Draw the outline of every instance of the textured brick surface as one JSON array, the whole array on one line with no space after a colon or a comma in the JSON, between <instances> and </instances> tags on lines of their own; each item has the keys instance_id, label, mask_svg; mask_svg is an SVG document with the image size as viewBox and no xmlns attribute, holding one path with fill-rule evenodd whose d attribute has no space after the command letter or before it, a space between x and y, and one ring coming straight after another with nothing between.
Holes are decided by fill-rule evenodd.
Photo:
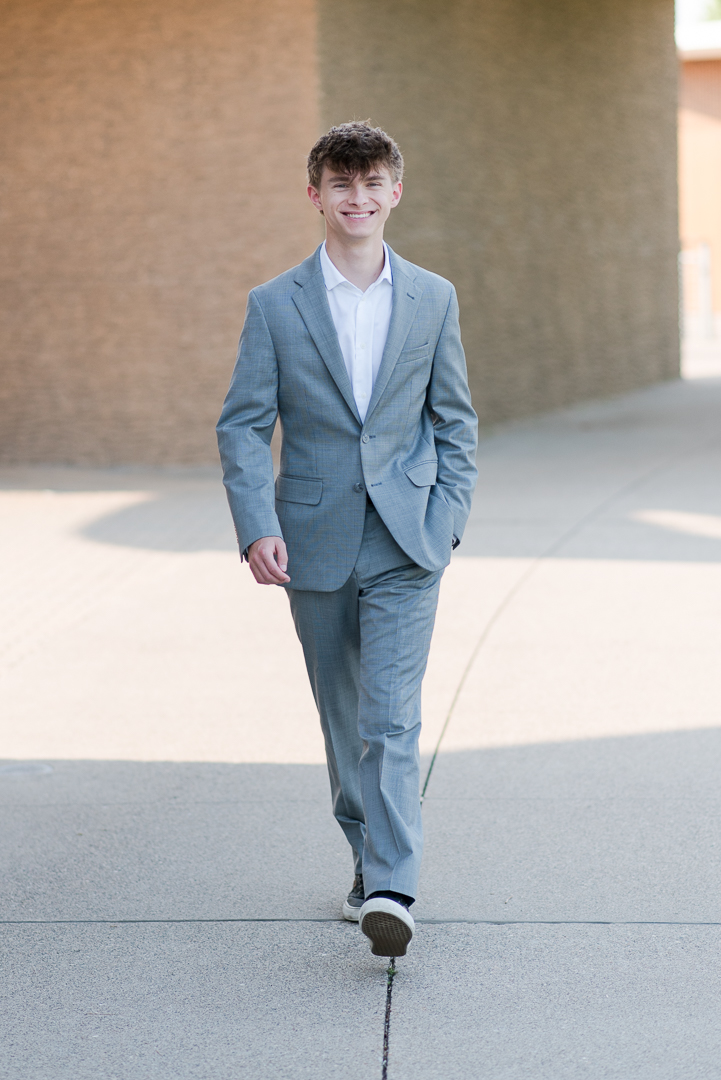
<instances>
[{"instance_id":1,"label":"textured brick surface","mask_svg":"<svg viewBox=\"0 0 721 1080\"><path fill-rule=\"evenodd\" d=\"M315 17L312 0L207 0L69 0L5 0L0 6L4 90L0 114L3 145L1 242L2 338L0 458L9 461L186 463L217 460L213 428L229 381L249 287L300 261L317 242L317 216L306 203L304 157L317 132L317 87L314 48Z\"/></svg>"},{"instance_id":2,"label":"textured brick surface","mask_svg":"<svg viewBox=\"0 0 721 1080\"><path fill-rule=\"evenodd\" d=\"M406 193L388 234L401 254L451 278L458 286L475 403L484 423L669 378L677 371L676 67L672 0L551 0L531 6L518 0L482 5L465 0L317 0L207 0L118 0L2 0L4 93L0 112L3 143L1 236L2 336L0 460L8 462L205 463L215 460L213 427L229 378L248 289L304 258L320 239L319 221L304 199L304 158L321 125L369 114L399 138L408 163Z\"/></svg>"},{"instance_id":3,"label":"textured brick surface","mask_svg":"<svg viewBox=\"0 0 721 1080\"><path fill-rule=\"evenodd\" d=\"M398 138L407 162L406 192L387 229L389 239L404 256L452 279L458 289L474 402L483 422L527 414L673 377L678 373L677 287L676 130L677 62L673 38L673 0L553 0L532 4L517 0L482 5L469 0L397 0L319 0L322 121L337 122L351 116L370 116Z\"/></svg>"}]
</instances>

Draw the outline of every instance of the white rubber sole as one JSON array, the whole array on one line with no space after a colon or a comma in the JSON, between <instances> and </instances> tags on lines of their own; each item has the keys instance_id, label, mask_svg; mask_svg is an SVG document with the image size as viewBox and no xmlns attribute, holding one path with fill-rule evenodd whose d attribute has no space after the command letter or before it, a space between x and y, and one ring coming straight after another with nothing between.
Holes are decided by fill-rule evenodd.
<instances>
[{"instance_id":1,"label":"white rubber sole","mask_svg":"<svg viewBox=\"0 0 721 1080\"><path fill-rule=\"evenodd\" d=\"M350 905L346 899L343 904L342 914L344 919L354 922L358 922L360 918L360 908Z\"/></svg>"},{"instance_id":2,"label":"white rubber sole","mask_svg":"<svg viewBox=\"0 0 721 1080\"><path fill-rule=\"evenodd\" d=\"M414 921L408 910L394 901L386 898L375 898L365 902L360 911L359 923L362 933L371 941L371 952L377 956L399 957L406 954L407 947L413 936L415 925Z\"/></svg>"}]
</instances>

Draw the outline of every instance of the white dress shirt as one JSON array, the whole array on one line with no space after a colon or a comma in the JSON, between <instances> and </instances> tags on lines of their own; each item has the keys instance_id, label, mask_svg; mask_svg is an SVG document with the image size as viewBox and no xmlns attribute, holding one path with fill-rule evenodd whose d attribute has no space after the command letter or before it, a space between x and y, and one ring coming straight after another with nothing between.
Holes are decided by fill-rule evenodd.
<instances>
[{"instance_id":1,"label":"white dress shirt","mask_svg":"<svg viewBox=\"0 0 721 1080\"><path fill-rule=\"evenodd\" d=\"M360 418L364 421L387 339L392 309L392 275L388 250L384 243L385 260L381 274L364 292L348 281L329 259L324 242L320 251L320 260L332 318L338 337L341 350L352 386L354 397Z\"/></svg>"}]
</instances>

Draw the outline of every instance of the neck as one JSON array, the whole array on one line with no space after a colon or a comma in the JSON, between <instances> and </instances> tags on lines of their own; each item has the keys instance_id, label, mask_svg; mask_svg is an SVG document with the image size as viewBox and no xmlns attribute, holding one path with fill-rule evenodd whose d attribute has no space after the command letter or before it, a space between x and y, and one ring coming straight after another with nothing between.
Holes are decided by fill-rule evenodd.
<instances>
[{"instance_id":1,"label":"neck","mask_svg":"<svg viewBox=\"0 0 721 1080\"><path fill-rule=\"evenodd\" d=\"M346 279L362 291L366 291L379 276L383 269L385 256L382 234L368 238L350 245L331 233L326 236L326 248L329 258Z\"/></svg>"}]
</instances>

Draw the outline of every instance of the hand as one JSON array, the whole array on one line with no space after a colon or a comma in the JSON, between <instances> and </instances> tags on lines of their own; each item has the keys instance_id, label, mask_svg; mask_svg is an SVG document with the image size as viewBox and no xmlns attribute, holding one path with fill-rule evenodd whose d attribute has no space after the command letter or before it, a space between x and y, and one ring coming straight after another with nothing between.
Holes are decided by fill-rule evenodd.
<instances>
[{"instance_id":1,"label":"hand","mask_svg":"<svg viewBox=\"0 0 721 1080\"><path fill-rule=\"evenodd\" d=\"M248 548L248 560L251 571L256 581L261 584L281 584L289 582L290 578L285 572L287 568L288 559L286 546L282 538L275 536L259 538Z\"/></svg>"}]
</instances>

